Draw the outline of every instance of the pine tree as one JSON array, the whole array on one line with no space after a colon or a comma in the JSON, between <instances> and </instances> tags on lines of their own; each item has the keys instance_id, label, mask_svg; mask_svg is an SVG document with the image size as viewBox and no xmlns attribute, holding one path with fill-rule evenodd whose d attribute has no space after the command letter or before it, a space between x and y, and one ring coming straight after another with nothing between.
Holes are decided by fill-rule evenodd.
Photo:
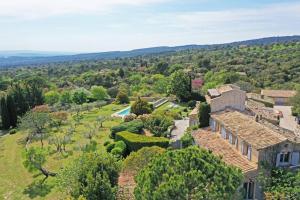
<instances>
[{"instance_id":1,"label":"pine tree","mask_svg":"<svg viewBox=\"0 0 300 200\"><path fill-rule=\"evenodd\" d=\"M10 95L8 95L6 100L7 108L9 115L10 126L15 127L17 126L17 114L16 107L13 97Z\"/></svg>"},{"instance_id":2,"label":"pine tree","mask_svg":"<svg viewBox=\"0 0 300 200\"><path fill-rule=\"evenodd\" d=\"M5 97L2 97L0 102L1 112L2 127L5 129L9 129L10 127L9 112L7 108L7 105Z\"/></svg>"}]
</instances>

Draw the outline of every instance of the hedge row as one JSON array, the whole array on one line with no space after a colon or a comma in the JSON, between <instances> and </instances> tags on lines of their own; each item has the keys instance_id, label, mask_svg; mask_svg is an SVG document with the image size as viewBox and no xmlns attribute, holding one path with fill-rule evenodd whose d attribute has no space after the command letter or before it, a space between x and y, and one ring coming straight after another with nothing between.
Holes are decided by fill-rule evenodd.
<instances>
[{"instance_id":1,"label":"hedge row","mask_svg":"<svg viewBox=\"0 0 300 200\"><path fill-rule=\"evenodd\" d=\"M140 120L134 120L132 121L123 123L119 125L115 126L111 128L111 137L114 138L115 138L115 134L118 132L127 131L138 134L142 132L144 125L142 121Z\"/></svg>"},{"instance_id":2,"label":"hedge row","mask_svg":"<svg viewBox=\"0 0 300 200\"><path fill-rule=\"evenodd\" d=\"M123 132L116 133L116 140L119 141L124 141L127 146L129 151L136 151L144 147L157 146L164 148L167 148L169 145L169 140L165 138L161 137L150 137L142 135L135 134L127 131L123 131Z\"/></svg>"}]
</instances>

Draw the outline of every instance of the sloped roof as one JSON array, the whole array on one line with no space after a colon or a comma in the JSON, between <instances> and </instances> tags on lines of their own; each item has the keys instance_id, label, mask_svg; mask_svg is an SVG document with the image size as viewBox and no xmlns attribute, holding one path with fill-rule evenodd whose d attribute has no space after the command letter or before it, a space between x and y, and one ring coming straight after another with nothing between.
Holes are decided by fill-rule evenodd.
<instances>
[{"instance_id":1,"label":"sloped roof","mask_svg":"<svg viewBox=\"0 0 300 200\"><path fill-rule=\"evenodd\" d=\"M267 96L270 97L289 98L294 96L295 94L296 96L296 91L290 90L261 90L261 95Z\"/></svg>"},{"instance_id":2,"label":"sloped roof","mask_svg":"<svg viewBox=\"0 0 300 200\"><path fill-rule=\"evenodd\" d=\"M196 144L197 144L201 147L212 151L213 154L221 156L224 162L229 165L232 165L241 169L244 174L247 173L252 172L257 170L257 163L252 162L242 155L230 144L219 136L219 134L213 133L207 130L206 130L201 129L196 131L192 134L195 140Z\"/></svg>"},{"instance_id":3,"label":"sloped roof","mask_svg":"<svg viewBox=\"0 0 300 200\"><path fill-rule=\"evenodd\" d=\"M215 119L224 126L228 130L235 134L258 150L271 146L275 145L287 140L287 138L278 133L271 129L255 121L253 117L250 116L237 111L229 110L224 111L215 113L210 116Z\"/></svg>"}]
</instances>

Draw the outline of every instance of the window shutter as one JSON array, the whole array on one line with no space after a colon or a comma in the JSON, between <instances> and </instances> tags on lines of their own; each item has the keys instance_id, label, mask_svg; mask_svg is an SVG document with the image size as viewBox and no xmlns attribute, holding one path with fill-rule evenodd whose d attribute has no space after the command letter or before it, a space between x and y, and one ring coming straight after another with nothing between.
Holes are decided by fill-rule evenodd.
<instances>
[{"instance_id":1,"label":"window shutter","mask_svg":"<svg viewBox=\"0 0 300 200\"><path fill-rule=\"evenodd\" d=\"M248 152L247 153L248 155L247 156L249 160L251 160L252 154L252 148L250 144L248 147Z\"/></svg>"},{"instance_id":2,"label":"window shutter","mask_svg":"<svg viewBox=\"0 0 300 200\"><path fill-rule=\"evenodd\" d=\"M294 166L300 165L299 164L299 152L293 152L292 155L292 160L291 164Z\"/></svg>"},{"instance_id":3,"label":"window shutter","mask_svg":"<svg viewBox=\"0 0 300 200\"><path fill-rule=\"evenodd\" d=\"M276 159L276 167L278 167L280 163L280 153L278 153Z\"/></svg>"}]
</instances>

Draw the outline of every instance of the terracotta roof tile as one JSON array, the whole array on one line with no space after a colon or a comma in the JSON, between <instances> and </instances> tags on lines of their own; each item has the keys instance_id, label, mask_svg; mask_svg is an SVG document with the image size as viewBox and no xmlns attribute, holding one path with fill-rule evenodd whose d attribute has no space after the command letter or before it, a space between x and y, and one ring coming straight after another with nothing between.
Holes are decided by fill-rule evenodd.
<instances>
[{"instance_id":1,"label":"terracotta roof tile","mask_svg":"<svg viewBox=\"0 0 300 200\"><path fill-rule=\"evenodd\" d=\"M295 94L296 96L296 91L290 90L261 90L261 95L267 96L270 97L276 97L289 98L294 96Z\"/></svg>"},{"instance_id":2,"label":"terracotta roof tile","mask_svg":"<svg viewBox=\"0 0 300 200\"><path fill-rule=\"evenodd\" d=\"M232 165L241 169L244 174L249 173L255 173L257 169L257 164L248 160L247 158L242 155L230 144L225 140L220 137L220 135L207 130L199 129L201 130L198 130L192 134L195 140L196 144L197 144L201 147L212 151L213 154L221 156L223 160L226 164Z\"/></svg>"},{"instance_id":3,"label":"terracotta roof tile","mask_svg":"<svg viewBox=\"0 0 300 200\"><path fill-rule=\"evenodd\" d=\"M282 142L287 140L287 138L271 129L255 121L253 117L250 116L237 111L229 110L224 111L212 114L211 117L216 120L228 130L231 131L249 144L250 144L256 149L260 149L268 147Z\"/></svg>"}]
</instances>

